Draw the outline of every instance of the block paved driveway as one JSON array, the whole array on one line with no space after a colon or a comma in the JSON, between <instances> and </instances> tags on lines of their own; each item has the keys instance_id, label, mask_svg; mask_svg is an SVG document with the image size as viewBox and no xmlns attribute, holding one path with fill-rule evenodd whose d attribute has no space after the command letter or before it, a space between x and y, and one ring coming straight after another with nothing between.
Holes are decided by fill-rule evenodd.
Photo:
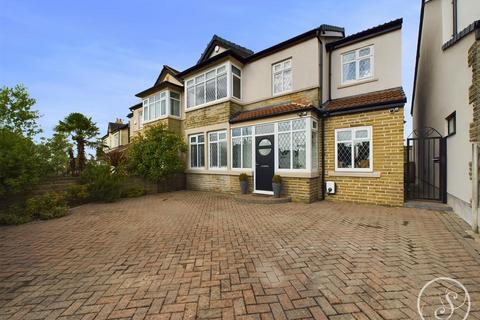
<instances>
[{"instance_id":1,"label":"block paved driveway","mask_svg":"<svg viewBox=\"0 0 480 320\"><path fill-rule=\"evenodd\" d=\"M458 220L445 214L412 209L329 203L264 205L240 204L228 196L210 193L183 191L125 200L111 204L90 204L75 208L73 214L61 219L0 228L0 318L23 319L205 319L210 318L267 319L417 319L416 302L418 291L428 281L440 275L459 279L469 289L472 300L471 320L480 318L480 267L477 251L465 245L464 226Z\"/></svg>"}]
</instances>

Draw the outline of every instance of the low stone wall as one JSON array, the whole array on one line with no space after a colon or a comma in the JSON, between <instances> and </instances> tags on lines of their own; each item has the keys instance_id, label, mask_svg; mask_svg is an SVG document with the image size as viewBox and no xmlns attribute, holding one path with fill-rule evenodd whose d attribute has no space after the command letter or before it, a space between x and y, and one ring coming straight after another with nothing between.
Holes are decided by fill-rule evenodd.
<instances>
[{"instance_id":1,"label":"low stone wall","mask_svg":"<svg viewBox=\"0 0 480 320\"><path fill-rule=\"evenodd\" d=\"M125 185L129 187L141 187L145 189L148 194L161 193L182 190L184 190L186 186L185 181L185 174L181 173L173 175L164 181L160 181L158 184L141 177L128 177L126 181Z\"/></svg>"},{"instance_id":2,"label":"low stone wall","mask_svg":"<svg viewBox=\"0 0 480 320\"><path fill-rule=\"evenodd\" d=\"M56 177L47 180L34 187L34 188L31 192L32 195L37 195L46 193L51 192L66 192L69 188L71 186L79 183L79 177Z\"/></svg>"}]
</instances>

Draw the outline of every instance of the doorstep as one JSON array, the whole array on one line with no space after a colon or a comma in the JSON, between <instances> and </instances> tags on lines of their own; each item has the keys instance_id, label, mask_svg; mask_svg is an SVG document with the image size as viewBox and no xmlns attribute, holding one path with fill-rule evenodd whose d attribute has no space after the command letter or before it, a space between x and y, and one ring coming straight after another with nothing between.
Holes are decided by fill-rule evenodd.
<instances>
[{"instance_id":1,"label":"doorstep","mask_svg":"<svg viewBox=\"0 0 480 320\"><path fill-rule=\"evenodd\" d=\"M275 204L291 202L291 197L287 197L283 196L279 198L275 198L273 195L255 194L241 194L237 195L234 195L234 199L242 203L263 204Z\"/></svg>"},{"instance_id":2,"label":"doorstep","mask_svg":"<svg viewBox=\"0 0 480 320\"><path fill-rule=\"evenodd\" d=\"M451 207L446 204L440 202L428 201L409 201L405 202L404 207L421 209L439 211L446 211L448 212L453 211Z\"/></svg>"}]
</instances>

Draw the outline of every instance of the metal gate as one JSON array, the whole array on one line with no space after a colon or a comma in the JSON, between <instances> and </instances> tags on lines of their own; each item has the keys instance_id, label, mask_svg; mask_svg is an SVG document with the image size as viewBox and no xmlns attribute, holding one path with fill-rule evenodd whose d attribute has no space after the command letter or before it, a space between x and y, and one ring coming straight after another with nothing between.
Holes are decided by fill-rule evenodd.
<instances>
[{"instance_id":1,"label":"metal gate","mask_svg":"<svg viewBox=\"0 0 480 320\"><path fill-rule=\"evenodd\" d=\"M446 202L446 139L441 136L438 131L432 128L426 128L419 130L414 130L411 135L407 138L405 189L407 199L412 200L430 200Z\"/></svg>"}]
</instances>

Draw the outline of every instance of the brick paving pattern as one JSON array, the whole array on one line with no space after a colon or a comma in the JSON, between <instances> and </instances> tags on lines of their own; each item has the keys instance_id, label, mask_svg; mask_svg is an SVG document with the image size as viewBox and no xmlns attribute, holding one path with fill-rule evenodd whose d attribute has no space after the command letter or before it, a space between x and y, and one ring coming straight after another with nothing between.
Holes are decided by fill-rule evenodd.
<instances>
[{"instance_id":1,"label":"brick paving pattern","mask_svg":"<svg viewBox=\"0 0 480 320\"><path fill-rule=\"evenodd\" d=\"M478 251L467 249L459 222L445 214L420 210L325 202L269 205L242 204L228 196L210 193L182 191L126 200L111 204L90 204L75 208L73 214L60 219L0 229L0 319L344 319L417 319L416 302L418 292L427 281L439 276L454 277L466 286L472 298L472 311L469 319L480 319L480 265Z\"/></svg>"}]
</instances>

